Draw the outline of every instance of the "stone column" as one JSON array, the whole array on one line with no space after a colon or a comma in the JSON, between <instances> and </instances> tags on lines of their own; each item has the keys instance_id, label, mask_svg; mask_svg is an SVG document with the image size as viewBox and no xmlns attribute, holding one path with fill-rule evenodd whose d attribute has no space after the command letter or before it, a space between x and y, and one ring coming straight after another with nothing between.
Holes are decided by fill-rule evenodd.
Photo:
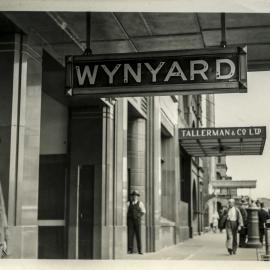
<instances>
[{"instance_id":1,"label":"stone column","mask_svg":"<svg viewBox=\"0 0 270 270\"><path fill-rule=\"evenodd\" d=\"M114 196L113 192L114 188L113 174L114 156L114 108L111 106L103 106L103 117L102 124L103 122L102 135L102 168L101 191L101 250L101 259L113 259L113 244L114 240L113 236L114 212Z\"/></svg>"},{"instance_id":2,"label":"stone column","mask_svg":"<svg viewBox=\"0 0 270 270\"><path fill-rule=\"evenodd\" d=\"M127 122L127 98L121 98L116 102L115 107L115 136L114 140L115 144L114 163L114 222L114 235L113 233L114 251L113 258L121 258L127 254L127 216L126 218L127 210L127 202L128 198L127 189Z\"/></svg>"},{"instance_id":3,"label":"stone column","mask_svg":"<svg viewBox=\"0 0 270 270\"><path fill-rule=\"evenodd\" d=\"M141 118L137 118L128 122L128 167L130 168L130 172L131 190L138 190L140 194L140 200L145 201L145 146L146 142L145 133L146 123L145 119Z\"/></svg>"},{"instance_id":4,"label":"stone column","mask_svg":"<svg viewBox=\"0 0 270 270\"><path fill-rule=\"evenodd\" d=\"M0 68L0 112L1 116L0 121L0 180L2 185L6 210L8 226L8 252L11 258L37 258L38 252L38 229L37 222L38 200L39 158L40 128L41 94L41 75L42 71L41 56L30 48L27 43L25 37L19 34L11 34L7 35L1 35L0 42L0 60L3 64Z\"/></svg>"},{"instance_id":5,"label":"stone column","mask_svg":"<svg viewBox=\"0 0 270 270\"><path fill-rule=\"evenodd\" d=\"M174 192L175 200L175 242L176 244L180 242L181 240L181 219L183 218L180 214L180 207L181 195L181 191L180 176L181 178L180 171L180 151L178 133L178 126L175 126L174 132L175 136L174 137L175 157L175 190Z\"/></svg>"},{"instance_id":6,"label":"stone column","mask_svg":"<svg viewBox=\"0 0 270 270\"><path fill-rule=\"evenodd\" d=\"M147 142L146 146L147 152L147 159L146 182L146 206L147 208L146 223L147 239L146 237L147 251L152 252L159 250L161 247L161 233L160 228L161 206L161 122L160 101L160 97L150 97L148 102L149 102L147 117L147 133L146 131Z\"/></svg>"},{"instance_id":7,"label":"stone column","mask_svg":"<svg viewBox=\"0 0 270 270\"><path fill-rule=\"evenodd\" d=\"M130 170L130 187L131 191L137 189L140 194L139 200L145 204L145 190L146 168L146 127L146 123L145 119L141 118L136 118L129 120L128 125L128 144L127 142L128 150L128 167ZM142 242L142 251L145 252L145 217L143 217L142 222L141 236Z\"/></svg>"}]
</instances>

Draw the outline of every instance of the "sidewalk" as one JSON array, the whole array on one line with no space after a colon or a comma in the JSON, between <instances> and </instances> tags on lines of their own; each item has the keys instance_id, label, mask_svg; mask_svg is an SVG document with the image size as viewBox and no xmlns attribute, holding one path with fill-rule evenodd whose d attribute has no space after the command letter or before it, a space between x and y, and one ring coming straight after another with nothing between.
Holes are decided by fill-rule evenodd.
<instances>
[{"instance_id":1,"label":"sidewalk","mask_svg":"<svg viewBox=\"0 0 270 270\"><path fill-rule=\"evenodd\" d=\"M216 232L218 233L209 232L202 235L198 236L172 247L165 248L160 251L153 253L146 253L143 255L135 254L131 254L127 255L124 259L131 260L138 260L136 259L145 260L211 260L246 261L257 261L256 249L238 248L236 255L229 255L225 247L225 240L226 236L225 231L222 233Z\"/></svg>"}]
</instances>

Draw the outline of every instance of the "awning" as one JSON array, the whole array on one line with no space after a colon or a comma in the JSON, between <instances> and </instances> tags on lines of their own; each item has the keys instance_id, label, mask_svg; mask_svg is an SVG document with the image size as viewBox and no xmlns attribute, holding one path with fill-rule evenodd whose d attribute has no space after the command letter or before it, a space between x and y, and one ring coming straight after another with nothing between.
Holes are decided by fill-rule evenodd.
<instances>
[{"instance_id":1,"label":"awning","mask_svg":"<svg viewBox=\"0 0 270 270\"><path fill-rule=\"evenodd\" d=\"M179 138L180 144L185 150L189 155L194 156L201 157L222 156L245 155L262 155L264 147L266 138L266 126L259 126L257 127L234 127L212 128L187 128L179 129Z\"/></svg>"},{"instance_id":2,"label":"awning","mask_svg":"<svg viewBox=\"0 0 270 270\"><path fill-rule=\"evenodd\" d=\"M256 188L256 184L257 180L232 180L234 181L228 180L215 180L217 181L212 181L211 183L214 189L215 188L226 188L233 189L238 188L236 189L243 188Z\"/></svg>"}]
</instances>

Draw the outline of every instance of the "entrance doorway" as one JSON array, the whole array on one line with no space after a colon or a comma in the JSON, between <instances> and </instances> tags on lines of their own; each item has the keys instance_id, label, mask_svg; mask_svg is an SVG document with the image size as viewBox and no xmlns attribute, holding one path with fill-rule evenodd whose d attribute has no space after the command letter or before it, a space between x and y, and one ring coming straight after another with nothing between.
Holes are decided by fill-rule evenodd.
<instances>
[{"instance_id":1,"label":"entrance doorway","mask_svg":"<svg viewBox=\"0 0 270 270\"><path fill-rule=\"evenodd\" d=\"M93 236L94 214L94 165L81 165L79 171L79 180L78 203L79 201L78 208L78 259L93 259Z\"/></svg>"},{"instance_id":2,"label":"entrance doorway","mask_svg":"<svg viewBox=\"0 0 270 270\"><path fill-rule=\"evenodd\" d=\"M38 222L39 226L38 233L39 240L38 249L38 258L43 259L66 259L66 220L65 216L66 198L66 173L67 175L66 159L66 155L40 155L39 182L39 200L38 204L39 208L38 215Z\"/></svg>"}]
</instances>

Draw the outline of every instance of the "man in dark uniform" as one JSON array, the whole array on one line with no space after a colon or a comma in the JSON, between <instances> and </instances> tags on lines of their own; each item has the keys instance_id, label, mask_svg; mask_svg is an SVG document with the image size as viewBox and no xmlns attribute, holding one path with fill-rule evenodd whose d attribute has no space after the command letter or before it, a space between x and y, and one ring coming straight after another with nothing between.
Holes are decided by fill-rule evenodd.
<instances>
[{"instance_id":1,"label":"man in dark uniform","mask_svg":"<svg viewBox=\"0 0 270 270\"><path fill-rule=\"evenodd\" d=\"M269 220L269 215L268 211L264 208L264 203L262 203L264 202L260 203L260 207L261 207L258 213L259 219L259 231L260 237L260 241L263 245L263 240L265 232L265 224L267 220L268 218Z\"/></svg>"},{"instance_id":2,"label":"man in dark uniform","mask_svg":"<svg viewBox=\"0 0 270 270\"><path fill-rule=\"evenodd\" d=\"M137 243L137 249L139 254L143 254L141 248L141 217L146 213L145 208L142 202L139 201L138 198L141 195L135 190L129 195L131 195L131 199L128 203L127 224L128 222L128 253L133 253L133 243L134 235L135 235Z\"/></svg>"}]
</instances>

